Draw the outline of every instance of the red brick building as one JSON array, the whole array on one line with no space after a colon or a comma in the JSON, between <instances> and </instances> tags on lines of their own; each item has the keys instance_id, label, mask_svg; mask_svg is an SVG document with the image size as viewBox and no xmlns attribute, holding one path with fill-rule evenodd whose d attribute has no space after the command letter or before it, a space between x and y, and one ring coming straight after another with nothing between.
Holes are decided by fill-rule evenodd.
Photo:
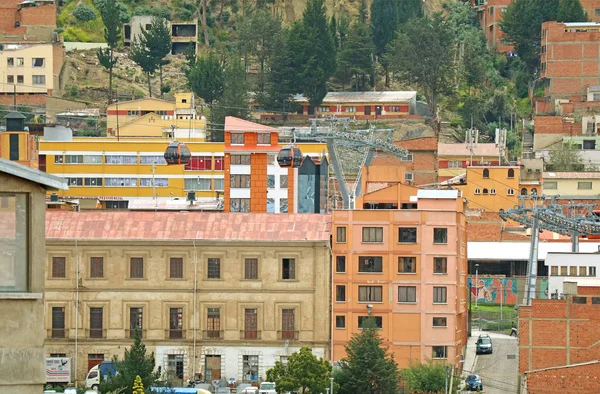
<instances>
[{"instance_id":1,"label":"red brick building","mask_svg":"<svg viewBox=\"0 0 600 394\"><path fill-rule=\"evenodd\" d=\"M512 0L474 0L480 25L484 31L488 44L496 47L497 51L501 53L513 52L514 48L510 43L505 40L499 24L502 19L502 15L504 11L510 4Z\"/></svg>"},{"instance_id":2,"label":"red brick building","mask_svg":"<svg viewBox=\"0 0 600 394\"><path fill-rule=\"evenodd\" d=\"M57 6L54 0L36 0L32 1L14 0L2 0L0 3L0 32L0 42L51 42L53 39L53 34L57 26L56 22Z\"/></svg>"},{"instance_id":3,"label":"red brick building","mask_svg":"<svg viewBox=\"0 0 600 394\"><path fill-rule=\"evenodd\" d=\"M588 20L597 22L600 21L600 0L579 0L582 6L586 12L588 19Z\"/></svg>"},{"instance_id":4,"label":"red brick building","mask_svg":"<svg viewBox=\"0 0 600 394\"><path fill-rule=\"evenodd\" d=\"M542 300L534 299L531 306L521 306L519 310L519 372L522 377L522 392L534 394L559 393L600 393L600 367L598 363L598 345L600 338L600 287L587 287L577 286L577 295L560 300Z\"/></svg>"}]
</instances>

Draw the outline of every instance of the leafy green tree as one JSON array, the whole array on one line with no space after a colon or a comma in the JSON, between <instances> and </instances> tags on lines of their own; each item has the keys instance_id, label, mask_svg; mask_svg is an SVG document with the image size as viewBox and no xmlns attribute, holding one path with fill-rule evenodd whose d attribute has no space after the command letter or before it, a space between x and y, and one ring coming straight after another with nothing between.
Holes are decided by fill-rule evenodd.
<instances>
[{"instance_id":1,"label":"leafy green tree","mask_svg":"<svg viewBox=\"0 0 600 394\"><path fill-rule=\"evenodd\" d=\"M93 8L86 4L82 3L77 6L73 11L73 16L78 20L83 22L87 22L93 20L97 17L96 11Z\"/></svg>"},{"instance_id":2,"label":"leafy green tree","mask_svg":"<svg viewBox=\"0 0 600 394\"><path fill-rule=\"evenodd\" d=\"M556 144L549 152L549 159L546 165L546 170L551 171L583 171L585 168L585 164L579 153L579 149L575 143L565 142Z\"/></svg>"},{"instance_id":3,"label":"leafy green tree","mask_svg":"<svg viewBox=\"0 0 600 394\"><path fill-rule=\"evenodd\" d=\"M298 91L302 93L308 98L311 105L316 106L321 104L327 92L327 81L335 71L336 66L335 52L333 39L329 29L324 0L308 0L301 21L297 21L291 28L288 38L288 48L294 48L294 54L292 65L296 75Z\"/></svg>"},{"instance_id":4,"label":"leafy green tree","mask_svg":"<svg viewBox=\"0 0 600 394\"><path fill-rule=\"evenodd\" d=\"M560 0L558 7L556 20L560 22L586 22L588 19L586 13L581 4L579 0Z\"/></svg>"},{"instance_id":5,"label":"leafy green tree","mask_svg":"<svg viewBox=\"0 0 600 394\"><path fill-rule=\"evenodd\" d=\"M401 25L406 24L410 20L414 18L422 18L424 14L423 5L423 0L399 0L398 7L398 23Z\"/></svg>"},{"instance_id":6,"label":"leafy green tree","mask_svg":"<svg viewBox=\"0 0 600 394\"><path fill-rule=\"evenodd\" d=\"M246 119L250 116L248 88L245 69L238 56L232 56L224 73L224 85L223 94L215 106L211 106L210 123L210 138L212 142L220 142L224 141L224 125L225 117L230 116Z\"/></svg>"},{"instance_id":7,"label":"leafy green tree","mask_svg":"<svg viewBox=\"0 0 600 394\"><path fill-rule=\"evenodd\" d=\"M285 391L293 391L300 390L300 393L304 393L317 394L325 392L330 385L330 379L332 368L329 362L321 358L317 358L308 347L302 347L299 352L296 352L289 356L287 366L278 361L273 368L267 371L267 380L275 382L277 389Z\"/></svg>"},{"instance_id":8,"label":"leafy green tree","mask_svg":"<svg viewBox=\"0 0 600 394\"><path fill-rule=\"evenodd\" d=\"M134 342L130 349L126 349L123 360L119 360L115 357L113 360L113 365L117 373L109 379L101 381L99 391L103 393L107 393L115 391L125 394L133 394L134 383L137 377L141 378L142 387L151 387L157 382L160 376L159 372L154 370L155 361L153 352L149 356L146 352L146 348L141 339L141 334L138 329L135 333Z\"/></svg>"},{"instance_id":9,"label":"leafy green tree","mask_svg":"<svg viewBox=\"0 0 600 394\"><path fill-rule=\"evenodd\" d=\"M371 17L370 28L373 41L376 48L377 56L382 60L387 47L394 37L398 24L398 2L395 0L373 0L371 7ZM385 73L385 85L389 86L388 62L382 62Z\"/></svg>"},{"instance_id":10,"label":"leafy green tree","mask_svg":"<svg viewBox=\"0 0 600 394\"><path fill-rule=\"evenodd\" d=\"M225 82L225 77L223 68L216 55L212 54L203 56L197 58L188 71L186 75L188 79L189 85L193 92L204 100L207 104L211 104L222 96Z\"/></svg>"},{"instance_id":11,"label":"leafy green tree","mask_svg":"<svg viewBox=\"0 0 600 394\"><path fill-rule=\"evenodd\" d=\"M445 366L442 364L434 363L430 360L426 363L421 363L419 362L413 363L406 369L402 370L401 374L403 379L407 384L407 387L410 392L431 393L438 393L443 391L445 387Z\"/></svg>"},{"instance_id":12,"label":"leafy green tree","mask_svg":"<svg viewBox=\"0 0 600 394\"><path fill-rule=\"evenodd\" d=\"M104 37L108 47L97 51L97 56L101 65L109 71L109 76L108 97L109 103L112 99L112 90L113 68L117 61L114 55L114 51L119 45L121 38L121 34L123 26L123 22L120 18L120 13L118 5L121 3L117 0L103 0L103 6L99 8L103 23L105 27L104 32Z\"/></svg>"},{"instance_id":13,"label":"leafy green tree","mask_svg":"<svg viewBox=\"0 0 600 394\"><path fill-rule=\"evenodd\" d=\"M115 8L116 6L116 11L118 14L119 19L121 23L127 23L130 19L130 14L128 9L126 5L119 1L114 2L110 0L94 0L93 2L96 9L98 9L101 15L105 12L107 12L107 9L111 7Z\"/></svg>"},{"instance_id":14,"label":"leafy green tree","mask_svg":"<svg viewBox=\"0 0 600 394\"><path fill-rule=\"evenodd\" d=\"M396 394L398 389L399 374L396 362L394 361L393 356L389 354L388 349L383 347L383 343L373 318L364 320L362 332L353 335L346 348L347 357L341 360L340 369L335 379L340 384L340 388L337 392L341 394L352 394L356 393L371 394Z\"/></svg>"},{"instance_id":15,"label":"leafy green tree","mask_svg":"<svg viewBox=\"0 0 600 394\"><path fill-rule=\"evenodd\" d=\"M339 53L338 62L338 75L343 83L349 82L350 78L354 78L355 91L363 91L368 89L367 76L372 74L373 70L373 64L372 57L376 50L370 38L368 25L359 19L351 28L345 45Z\"/></svg>"},{"instance_id":16,"label":"leafy green tree","mask_svg":"<svg viewBox=\"0 0 600 394\"><path fill-rule=\"evenodd\" d=\"M426 97L430 111L434 116L437 112L440 95L453 93L455 80L455 43L449 27L441 14L437 13L431 18L413 19L406 24L405 33L399 35L392 43L387 59L392 69L397 75L418 86Z\"/></svg>"}]
</instances>

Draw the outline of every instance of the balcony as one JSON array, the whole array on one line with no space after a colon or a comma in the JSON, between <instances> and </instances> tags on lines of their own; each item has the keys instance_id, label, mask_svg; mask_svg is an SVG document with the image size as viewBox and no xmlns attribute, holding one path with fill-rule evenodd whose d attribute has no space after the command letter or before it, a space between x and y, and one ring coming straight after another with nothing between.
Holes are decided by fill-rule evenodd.
<instances>
[{"instance_id":1,"label":"balcony","mask_svg":"<svg viewBox=\"0 0 600 394\"><path fill-rule=\"evenodd\" d=\"M137 328L139 329L126 329L125 331L126 337L130 338L134 338L135 336L135 332L138 331L140 332L142 338L146 338L146 331L145 329L141 329Z\"/></svg>"},{"instance_id":2,"label":"balcony","mask_svg":"<svg viewBox=\"0 0 600 394\"><path fill-rule=\"evenodd\" d=\"M299 331L283 330L285 331L277 331L277 339L280 340L289 340L294 341L298 340L299 336Z\"/></svg>"},{"instance_id":3,"label":"balcony","mask_svg":"<svg viewBox=\"0 0 600 394\"><path fill-rule=\"evenodd\" d=\"M247 330L241 330L240 333L240 339L253 340L261 339L261 331L251 330L253 331Z\"/></svg>"},{"instance_id":4,"label":"balcony","mask_svg":"<svg viewBox=\"0 0 600 394\"><path fill-rule=\"evenodd\" d=\"M86 329L85 331L86 335L85 336L92 339L101 339L106 338L106 329L99 329L93 328L95 329Z\"/></svg>"},{"instance_id":5,"label":"balcony","mask_svg":"<svg viewBox=\"0 0 600 394\"><path fill-rule=\"evenodd\" d=\"M58 339L63 339L68 338L68 330L63 328L57 329L59 328L56 328L52 329L47 329L47 338Z\"/></svg>"},{"instance_id":6,"label":"balcony","mask_svg":"<svg viewBox=\"0 0 600 394\"><path fill-rule=\"evenodd\" d=\"M223 336L224 330L203 330L203 338L206 340L222 340Z\"/></svg>"},{"instance_id":7,"label":"balcony","mask_svg":"<svg viewBox=\"0 0 600 394\"><path fill-rule=\"evenodd\" d=\"M166 338L169 339L185 339L185 331L182 329L167 329L166 332Z\"/></svg>"}]
</instances>

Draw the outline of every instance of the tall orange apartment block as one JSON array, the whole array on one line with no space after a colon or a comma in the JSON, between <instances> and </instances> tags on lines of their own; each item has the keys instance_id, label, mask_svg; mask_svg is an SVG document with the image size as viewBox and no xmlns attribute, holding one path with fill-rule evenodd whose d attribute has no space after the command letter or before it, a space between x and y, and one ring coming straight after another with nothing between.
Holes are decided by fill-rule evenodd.
<instances>
[{"instance_id":1,"label":"tall orange apartment block","mask_svg":"<svg viewBox=\"0 0 600 394\"><path fill-rule=\"evenodd\" d=\"M488 44L496 47L497 51L501 53L506 53L513 52L514 48L509 42L504 39L502 31L499 24L502 19L503 12L510 4L513 0L474 0L474 4L476 8L480 25L484 31Z\"/></svg>"},{"instance_id":2,"label":"tall orange apartment block","mask_svg":"<svg viewBox=\"0 0 600 394\"><path fill-rule=\"evenodd\" d=\"M411 360L420 361L431 359L452 365L459 361L467 339L466 229L463 200L458 190L421 190L396 182L386 186L371 184L372 190L361 197L360 205L371 209L333 211L333 217L332 314L333 361L337 362L346 356L345 347L353 334L360 332L365 319L370 316L374 318L382 337L401 368L408 366ZM393 205L400 209L386 209Z\"/></svg>"},{"instance_id":3,"label":"tall orange apartment block","mask_svg":"<svg viewBox=\"0 0 600 394\"><path fill-rule=\"evenodd\" d=\"M542 25L541 40L541 54L540 77L545 78L547 82L545 92L546 99L552 103L557 99L570 99L576 96L582 101L581 97L586 95L588 86L600 86L600 62L599 58L600 22L572 23L546 22Z\"/></svg>"}]
</instances>

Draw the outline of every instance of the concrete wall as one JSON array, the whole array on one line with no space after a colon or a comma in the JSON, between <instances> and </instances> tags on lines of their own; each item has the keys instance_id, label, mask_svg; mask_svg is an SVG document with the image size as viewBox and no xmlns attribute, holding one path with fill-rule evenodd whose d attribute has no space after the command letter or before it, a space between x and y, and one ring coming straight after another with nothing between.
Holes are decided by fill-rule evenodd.
<instances>
[{"instance_id":1,"label":"concrete wall","mask_svg":"<svg viewBox=\"0 0 600 394\"><path fill-rule=\"evenodd\" d=\"M45 373L44 330L43 322L44 316L45 238L45 190L38 185L0 172L0 192L19 193L28 193L28 211L29 246L27 252L29 256L29 293L0 293L0 315L2 319L0 326L0 357L2 368L0 375L0 393L13 393L38 394L42 392L46 377Z\"/></svg>"}]
</instances>

